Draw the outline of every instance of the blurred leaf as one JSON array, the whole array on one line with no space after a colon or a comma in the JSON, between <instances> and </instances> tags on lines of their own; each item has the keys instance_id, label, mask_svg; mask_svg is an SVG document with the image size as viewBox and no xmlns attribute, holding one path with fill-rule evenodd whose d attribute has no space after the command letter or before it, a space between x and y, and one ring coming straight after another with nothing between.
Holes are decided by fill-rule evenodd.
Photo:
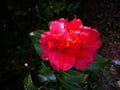
<instances>
[{"instance_id":1,"label":"blurred leaf","mask_svg":"<svg viewBox=\"0 0 120 90\"><path fill-rule=\"evenodd\" d=\"M59 79L62 86L65 90L83 90L81 86L78 84L73 82L69 82L62 79Z\"/></svg>"},{"instance_id":2,"label":"blurred leaf","mask_svg":"<svg viewBox=\"0 0 120 90\"><path fill-rule=\"evenodd\" d=\"M42 63L42 68L39 73L38 77L40 81L40 82L51 81L56 81L56 77L51 70L47 67L46 67L44 63Z\"/></svg>"},{"instance_id":3,"label":"blurred leaf","mask_svg":"<svg viewBox=\"0 0 120 90\"><path fill-rule=\"evenodd\" d=\"M23 82L25 90L37 90L37 87L34 86L32 80L30 73L28 76L26 76Z\"/></svg>"},{"instance_id":4,"label":"blurred leaf","mask_svg":"<svg viewBox=\"0 0 120 90\"><path fill-rule=\"evenodd\" d=\"M104 75L106 76L107 82L107 83L113 87L116 87L115 81L116 83L116 78L108 71L107 70L103 70Z\"/></svg>"},{"instance_id":5,"label":"blurred leaf","mask_svg":"<svg viewBox=\"0 0 120 90\"><path fill-rule=\"evenodd\" d=\"M70 11L72 11L79 7L81 3L81 0L78 1L80 2L73 1L72 3L68 4L68 8L66 8Z\"/></svg>"},{"instance_id":6,"label":"blurred leaf","mask_svg":"<svg viewBox=\"0 0 120 90\"><path fill-rule=\"evenodd\" d=\"M36 51L39 56L42 54L42 51L40 47L40 35L46 30L37 30L35 31L34 31L30 33L30 37L33 43L34 47Z\"/></svg>"},{"instance_id":7,"label":"blurred leaf","mask_svg":"<svg viewBox=\"0 0 120 90\"><path fill-rule=\"evenodd\" d=\"M53 8L55 13L59 13L64 7L65 9L65 1L64 0L61 2L54 2L53 4Z\"/></svg>"},{"instance_id":8,"label":"blurred leaf","mask_svg":"<svg viewBox=\"0 0 120 90\"><path fill-rule=\"evenodd\" d=\"M104 68L108 63L109 62L108 59L105 58L99 55L97 55L97 56L93 64L92 64L86 69L84 70L89 70L93 71L94 70L98 70Z\"/></svg>"},{"instance_id":9,"label":"blurred leaf","mask_svg":"<svg viewBox=\"0 0 120 90\"><path fill-rule=\"evenodd\" d=\"M70 80L76 82L80 84L82 83L87 79L88 75L86 74L84 74L78 71L70 70L71 71L63 72L64 76L62 77L66 80Z\"/></svg>"},{"instance_id":10,"label":"blurred leaf","mask_svg":"<svg viewBox=\"0 0 120 90\"><path fill-rule=\"evenodd\" d=\"M86 74L81 73L81 72L70 70L71 71L63 72L63 76L59 77L60 82L63 87L67 90L82 90L82 88L80 84L82 83L87 79L88 75Z\"/></svg>"}]
</instances>

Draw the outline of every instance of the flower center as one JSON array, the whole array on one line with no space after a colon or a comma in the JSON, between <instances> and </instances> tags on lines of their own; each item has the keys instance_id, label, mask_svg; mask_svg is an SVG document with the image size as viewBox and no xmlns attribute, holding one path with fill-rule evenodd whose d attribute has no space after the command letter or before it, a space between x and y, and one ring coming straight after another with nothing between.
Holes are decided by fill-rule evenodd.
<instances>
[{"instance_id":1,"label":"flower center","mask_svg":"<svg viewBox=\"0 0 120 90\"><path fill-rule=\"evenodd\" d=\"M75 44L79 39L79 35L78 37L77 33L74 32L76 31L70 30L68 34L68 38L66 42L66 46L69 47L71 42L73 44Z\"/></svg>"}]
</instances>

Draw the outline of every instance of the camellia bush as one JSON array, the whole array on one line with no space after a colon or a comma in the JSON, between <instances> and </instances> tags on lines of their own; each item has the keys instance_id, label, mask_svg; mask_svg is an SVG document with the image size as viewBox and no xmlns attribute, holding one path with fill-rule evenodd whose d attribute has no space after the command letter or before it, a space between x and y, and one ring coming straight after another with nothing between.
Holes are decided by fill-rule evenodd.
<instances>
[{"instance_id":1,"label":"camellia bush","mask_svg":"<svg viewBox=\"0 0 120 90\"><path fill-rule=\"evenodd\" d=\"M37 30L30 32L30 37L37 53L40 58L39 65L39 69L36 73L36 79L38 80L37 84L33 83L35 82L30 73L25 77L24 82L23 81L25 90L99 90L99 86L96 79L98 74L102 72L103 72L106 76L107 72L104 67L108 64L108 60L105 58L97 54L98 49L101 47L102 43L100 36L100 34L97 29L88 26L84 26L81 20L77 18L72 19L74 20L69 21L63 18L60 18L60 19L53 21L49 24L49 31L45 30Z\"/></svg>"}]
</instances>

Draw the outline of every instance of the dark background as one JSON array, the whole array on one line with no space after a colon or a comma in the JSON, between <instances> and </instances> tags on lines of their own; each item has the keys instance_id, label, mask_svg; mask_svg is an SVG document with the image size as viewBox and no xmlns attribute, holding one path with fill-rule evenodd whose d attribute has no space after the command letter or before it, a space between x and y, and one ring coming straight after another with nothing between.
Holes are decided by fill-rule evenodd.
<instances>
[{"instance_id":1,"label":"dark background","mask_svg":"<svg viewBox=\"0 0 120 90\"><path fill-rule=\"evenodd\" d=\"M0 69L0 90L24 90L23 85L23 80L28 71L32 73L34 78L34 73L36 70L38 66L37 62L39 61L39 57L37 56L32 44L32 43L29 37L29 32L34 30L35 28L48 30L48 23L53 20L58 19L62 17L66 19L71 20L75 17L80 18L85 26L90 26L98 29L101 34L102 42L103 40L103 45L101 49L100 49L98 53L107 58L110 60L116 59L120 59L120 1L118 0L98 0L100 1L94 0L17 0L1 0L0 3L0 44L1 48ZM25 63L29 63L29 67L25 68Z\"/></svg>"}]
</instances>

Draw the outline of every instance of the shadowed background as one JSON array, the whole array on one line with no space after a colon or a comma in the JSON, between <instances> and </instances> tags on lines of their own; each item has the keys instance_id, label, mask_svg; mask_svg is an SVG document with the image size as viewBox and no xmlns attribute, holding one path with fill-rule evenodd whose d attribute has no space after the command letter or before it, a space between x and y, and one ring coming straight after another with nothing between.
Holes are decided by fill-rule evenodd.
<instances>
[{"instance_id":1,"label":"shadowed background","mask_svg":"<svg viewBox=\"0 0 120 90\"><path fill-rule=\"evenodd\" d=\"M98 29L101 34L103 45L101 49L99 50L99 54L106 57L110 60L116 59L120 59L120 6L120 1L118 0L103 0L99 1L93 0L63 0L59 1L53 0L22 0L18 1L14 0L1 0L0 3L0 38L1 36L0 42L1 46L0 71L0 85L1 85L0 89L3 90L23 90L23 80L28 71L30 71L34 78L35 71L39 68L37 68L39 64L36 62L39 62L39 58L36 53L34 49L31 41L29 38L29 32L35 29L35 28L48 30L48 25L50 21L61 18L61 17L65 18L69 20L73 19L75 17L80 18L83 22L85 26L91 26ZM28 63L29 67L25 67L24 63Z\"/></svg>"}]
</instances>

